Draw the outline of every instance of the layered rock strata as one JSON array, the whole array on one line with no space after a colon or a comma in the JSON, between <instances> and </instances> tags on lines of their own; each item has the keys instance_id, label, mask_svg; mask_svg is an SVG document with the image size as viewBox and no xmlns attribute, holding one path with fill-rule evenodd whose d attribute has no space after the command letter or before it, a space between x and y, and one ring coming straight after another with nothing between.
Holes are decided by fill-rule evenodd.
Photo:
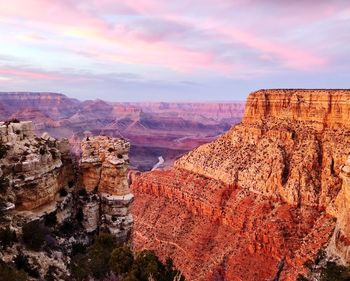
<instances>
[{"instance_id":1,"label":"layered rock strata","mask_svg":"<svg viewBox=\"0 0 350 281\"><path fill-rule=\"evenodd\" d=\"M96 230L108 230L115 235L120 242L124 242L129 238L133 221L129 209L134 196L129 192L127 174L129 143L123 140L104 137L96 137L83 142L82 149L81 170L77 165L70 153L70 145L66 139L56 140L45 132L38 138L33 132L31 122L20 122L16 120L0 123L0 228L1 240L0 262L10 264L19 259L27 265L25 269L31 276L29 280L46 280L47 275L53 274L55 280L65 280L70 279L71 254L77 244L88 247L92 241ZM32 248L24 236L33 233L33 240L40 239L40 244ZM11 239L11 243L5 244L4 233L9 236L5 239ZM15 234L18 239L8 237Z\"/></svg>"},{"instance_id":2,"label":"layered rock strata","mask_svg":"<svg viewBox=\"0 0 350 281\"><path fill-rule=\"evenodd\" d=\"M68 186L68 182L74 180L73 165L72 160L69 154L69 145L67 139L57 140L45 134L40 138L36 137L33 131L31 122L2 123L0 125L1 153L1 157L0 161L1 167L0 173L3 190L7 195L7 199L14 203L17 210L32 210L55 201L58 191L63 188Z\"/></svg>"},{"instance_id":3,"label":"layered rock strata","mask_svg":"<svg viewBox=\"0 0 350 281\"><path fill-rule=\"evenodd\" d=\"M90 195L89 207L84 209L91 210L92 206L95 212L86 215L86 223L91 231L96 230L98 226L108 228L109 231L113 233L122 240L126 240L130 235L133 219L130 211L130 207L134 197L130 192L128 180L128 168L129 162L128 153L131 145L126 140L100 136L87 138L81 143L82 153L81 164L80 166L83 186Z\"/></svg>"},{"instance_id":4,"label":"layered rock strata","mask_svg":"<svg viewBox=\"0 0 350 281\"><path fill-rule=\"evenodd\" d=\"M137 197L134 205L135 225L135 235L134 240L136 247L155 248L160 256L171 255L190 280L264 280L275 277L277 264L286 258L281 280L294 280L304 261L314 256L319 248L327 244L335 226L334 217L345 222L336 224L347 233L347 222L340 215L345 207L334 203L340 190L344 189L344 164L350 151L350 129L348 121L350 116L350 90L262 90L250 94L242 123L234 127L215 141L201 146L178 160L171 171L148 173L135 178L133 190ZM226 236L222 236L221 228L227 228ZM161 202L155 211L153 201ZM185 216L185 221L181 222L176 218ZM190 245L183 240L184 236L191 241ZM334 254L347 256L338 250ZM190 266L193 259L198 266ZM167 222L164 213L171 217ZM194 252L196 256L190 256L189 252ZM201 255L201 248L207 255ZM228 254L225 249L231 249ZM235 245L233 249L228 246Z\"/></svg>"}]
</instances>

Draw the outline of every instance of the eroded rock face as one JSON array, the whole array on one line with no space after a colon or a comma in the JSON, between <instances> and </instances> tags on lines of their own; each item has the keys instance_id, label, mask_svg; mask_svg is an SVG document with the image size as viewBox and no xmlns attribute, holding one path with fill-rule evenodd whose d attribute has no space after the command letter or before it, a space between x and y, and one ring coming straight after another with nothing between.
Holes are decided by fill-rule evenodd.
<instances>
[{"instance_id":1,"label":"eroded rock face","mask_svg":"<svg viewBox=\"0 0 350 281\"><path fill-rule=\"evenodd\" d=\"M336 227L347 232L347 218L340 216L348 201L347 197L337 193L344 188L344 164L350 151L350 128L348 123L350 111L350 90L263 90L251 94L248 99L243 121L215 141L199 147L178 160L171 171L148 173L135 178L132 191L137 195L133 212L135 216L134 239L136 247L155 248L161 257L169 255L175 259L178 267L185 272L189 280L264 280L273 278L279 261L286 257L286 264L282 274L283 280L294 280L304 261L314 256L320 247L327 244L335 226L334 217L343 222ZM340 248L347 249L347 235L342 234L335 241L344 241ZM333 202L339 197L343 200L342 204ZM338 250L334 254L346 256ZM200 268L207 268L202 273Z\"/></svg>"},{"instance_id":2,"label":"eroded rock face","mask_svg":"<svg viewBox=\"0 0 350 281\"><path fill-rule=\"evenodd\" d=\"M121 139L99 136L97 137L89 137L81 142L82 152L81 166L82 172L83 183L87 191L92 191L96 188L101 192L109 193L115 195L125 195L130 193L127 180L127 172L129 161L128 153L131 145L126 141Z\"/></svg>"},{"instance_id":3,"label":"eroded rock face","mask_svg":"<svg viewBox=\"0 0 350 281\"><path fill-rule=\"evenodd\" d=\"M188 280L272 280L277 270L277 265L285 257L286 263L283 273L283 280L295 280L305 261L313 258L313 254L323 245L327 242L334 228L334 220L324 212L311 207L298 208L282 202L212 179L206 178L197 174L177 169L166 171L156 171L143 174L135 178L132 188L136 199L133 205L132 212L135 218L135 223L133 233L133 243L137 250L145 249L154 249L158 255L164 258L169 255L174 259L176 266L182 270Z\"/></svg>"},{"instance_id":4,"label":"eroded rock face","mask_svg":"<svg viewBox=\"0 0 350 281\"><path fill-rule=\"evenodd\" d=\"M306 122L311 126L319 130L330 127L335 128L350 127L348 120L350 119L350 107L349 100L350 90L284 90L260 90L249 95L243 119L243 124L250 124L272 118L289 122L293 122L297 121Z\"/></svg>"},{"instance_id":5,"label":"eroded rock face","mask_svg":"<svg viewBox=\"0 0 350 281\"><path fill-rule=\"evenodd\" d=\"M71 159L69 155L68 140L56 140L50 137L46 138L39 138L34 135L31 122L17 122L19 123L0 124L0 129L1 149L3 154L0 160L1 168L1 179L6 189L7 198L15 204L16 209L31 210L39 207L54 201L57 194L60 189L68 186L68 182L74 180L74 171Z\"/></svg>"},{"instance_id":6,"label":"eroded rock face","mask_svg":"<svg viewBox=\"0 0 350 281\"><path fill-rule=\"evenodd\" d=\"M246 110L242 124L236 126L214 142L199 147L177 161L175 167L191 171L212 178L269 196L279 198L293 205L312 205L326 208L335 197L340 189L341 183L339 177L340 167L344 162L346 156L350 151L350 128L346 118L340 117L340 113L348 116L350 109L350 91L311 91L306 90L296 91L271 90L255 92L249 96Z\"/></svg>"},{"instance_id":7,"label":"eroded rock face","mask_svg":"<svg viewBox=\"0 0 350 281\"><path fill-rule=\"evenodd\" d=\"M342 188L338 195L336 199L336 208L337 212L335 215L337 218L337 224L328 249L333 254L339 256L344 264L350 264L350 155L345 163L345 164L341 166L340 176L342 180Z\"/></svg>"},{"instance_id":8,"label":"eroded rock face","mask_svg":"<svg viewBox=\"0 0 350 281\"><path fill-rule=\"evenodd\" d=\"M104 137L96 137L83 143L83 156L81 162L81 178L77 172L79 167L70 154L70 146L67 140L56 140L47 133L43 133L40 138L34 135L31 122L20 122L14 120L0 123L0 230L2 234L8 230L14 231L19 238L6 247L1 240L0 260L10 264L19 256L28 263L35 274L35 280L45 280L48 274L54 274L54 280L64 280L69 279L71 260L70 254L77 243L87 247L91 244L96 230L108 230L115 235L120 242L126 242L130 236L133 220L129 210L134 195L129 192L127 174L129 143L123 140ZM46 237L35 250L31 249L24 241L24 235L26 231L39 237L40 233ZM81 188L85 184L89 192Z\"/></svg>"},{"instance_id":9,"label":"eroded rock face","mask_svg":"<svg viewBox=\"0 0 350 281\"><path fill-rule=\"evenodd\" d=\"M80 167L83 187L90 193L90 198L88 203L90 207L84 206L85 223L90 231L94 231L99 227L106 227L119 238L126 241L130 234L133 222L132 216L130 212L130 206L134 197L130 192L128 180L128 169L129 161L128 154L130 147L130 143L122 139L99 136L97 137L88 137L81 143L82 153L81 163ZM90 212L92 205L95 212ZM96 195L91 195L91 193L96 193ZM91 198L94 196L99 198Z\"/></svg>"}]
</instances>

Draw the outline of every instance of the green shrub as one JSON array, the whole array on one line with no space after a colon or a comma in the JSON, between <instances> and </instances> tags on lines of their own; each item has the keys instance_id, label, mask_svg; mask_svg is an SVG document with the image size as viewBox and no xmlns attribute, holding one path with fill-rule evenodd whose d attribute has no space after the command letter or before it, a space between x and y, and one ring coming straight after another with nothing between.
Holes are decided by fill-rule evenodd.
<instances>
[{"instance_id":1,"label":"green shrub","mask_svg":"<svg viewBox=\"0 0 350 281\"><path fill-rule=\"evenodd\" d=\"M28 279L28 277L25 272L16 270L15 268L6 264L2 261L0 261L0 280L13 281L27 281Z\"/></svg>"},{"instance_id":2,"label":"green shrub","mask_svg":"<svg viewBox=\"0 0 350 281\"><path fill-rule=\"evenodd\" d=\"M45 227L37 221L33 221L24 225L22 229L23 231L22 239L27 248L32 250L37 251L41 250L45 242L45 235L47 231Z\"/></svg>"},{"instance_id":3,"label":"green shrub","mask_svg":"<svg viewBox=\"0 0 350 281\"><path fill-rule=\"evenodd\" d=\"M44 222L45 226L49 226L51 227L56 225L57 223L57 216L56 211L53 212L45 215L44 220Z\"/></svg>"},{"instance_id":4,"label":"green shrub","mask_svg":"<svg viewBox=\"0 0 350 281\"><path fill-rule=\"evenodd\" d=\"M87 192L86 189L83 188L79 190L78 193L79 196L86 197L87 196Z\"/></svg>"},{"instance_id":5,"label":"green shrub","mask_svg":"<svg viewBox=\"0 0 350 281\"><path fill-rule=\"evenodd\" d=\"M5 145L1 144L0 145L0 159L4 158L6 155L9 149L9 147Z\"/></svg>"},{"instance_id":6,"label":"green shrub","mask_svg":"<svg viewBox=\"0 0 350 281\"><path fill-rule=\"evenodd\" d=\"M60 196L60 197L64 197L68 195L68 193L65 188L61 188L59 192Z\"/></svg>"},{"instance_id":7,"label":"green shrub","mask_svg":"<svg viewBox=\"0 0 350 281\"><path fill-rule=\"evenodd\" d=\"M326 267L322 270L321 275L321 281L349 281L350 279L350 268L336 264L335 262L327 262Z\"/></svg>"},{"instance_id":8,"label":"green shrub","mask_svg":"<svg viewBox=\"0 0 350 281\"><path fill-rule=\"evenodd\" d=\"M123 246L124 247L119 247L114 249L111 255L110 262L109 260L111 270L118 275L128 273L131 268L133 264L134 260L133 254L132 253L129 247Z\"/></svg>"},{"instance_id":9,"label":"green shrub","mask_svg":"<svg viewBox=\"0 0 350 281\"><path fill-rule=\"evenodd\" d=\"M132 269L131 275L133 275L139 279L141 281L146 281L148 280L150 275L152 275L154 279L159 280L160 280L161 273L163 270L163 266L153 251L145 250L137 254L137 255L134 263Z\"/></svg>"},{"instance_id":10,"label":"green shrub","mask_svg":"<svg viewBox=\"0 0 350 281\"><path fill-rule=\"evenodd\" d=\"M66 235L72 235L74 231L74 226L72 222L68 220L65 220L61 226L60 227L59 232Z\"/></svg>"},{"instance_id":11,"label":"green shrub","mask_svg":"<svg viewBox=\"0 0 350 281\"><path fill-rule=\"evenodd\" d=\"M90 268L92 275L96 278L101 278L107 275L110 271L109 261L111 256L112 251L117 245L116 237L108 233L100 233L96 238L93 244L89 249Z\"/></svg>"},{"instance_id":12,"label":"green shrub","mask_svg":"<svg viewBox=\"0 0 350 281\"><path fill-rule=\"evenodd\" d=\"M47 272L46 273L44 279L46 281L56 281L57 279L56 274L57 276L57 267L50 265Z\"/></svg>"},{"instance_id":13,"label":"green shrub","mask_svg":"<svg viewBox=\"0 0 350 281\"><path fill-rule=\"evenodd\" d=\"M28 275L34 278L38 279L40 276L38 269L32 266L29 262L27 256L26 256L21 253L15 257L14 261L17 269L25 271Z\"/></svg>"},{"instance_id":14,"label":"green shrub","mask_svg":"<svg viewBox=\"0 0 350 281\"><path fill-rule=\"evenodd\" d=\"M84 247L78 244L72 248L72 252L70 270L74 280L87 280L89 276L99 280L106 277L112 272L116 274L117 280L130 281L148 281L151 275L157 281L173 281L176 276L181 276L179 281L185 280L179 271L174 266L172 260L168 258L164 264L160 261L153 251L143 251L137 254L135 259L130 247L119 245L114 235L106 233L100 233L95 239L94 243L90 246L85 254L82 250Z\"/></svg>"},{"instance_id":15,"label":"green shrub","mask_svg":"<svg viewBox=\"0 0 350 281\"><path fill-rule=\"evenodd\" d=\"M182 275L180 271L176 269L173 263L173 261L172 259L168 257L166 260L165 265L164 274L163 272L162 280L166 281L169 280L174 280L176 276L181 276L180 279L176 279L179 281L184 281L185 279Z\"/></svg>"},{"instance_id":16,"label":"green shrub","mask_svg":"<svg viewBox=\"0 0 350 281\"><path fill-rule=\"evenodd\" d=\"M59 157L59 155L55 149L50 149L50 154L51 154L53 159L58 159Z\"/></svg>"},{"instance_id":17,"label":"green shrub","mask_svg":"<svg viewBox=\"0 0 350 281\"><path fill-rule=\"evenodd\" d=\"M117 244L115 236L107 233L100 233L95 239L94 243L90 246L86 255L78 253L78 254L72 257L71 270L72 276L78 280L83 280L90 275L97 279L101 279L110 273L110 268L109 264L111 253Z\"/></svg>"},{"instance_id":18,"label":"green shrub","mask_svg":"<svg viewBox=\"0 0 350 281\"><path fill-rule=\"evenodd\" d=\"M46 154L47 150L45 146L42 146L41 148L40 146L39 153L42 155Z\"/></svg>"},{"instance_id":19,"label":"green shrub","mask_svg":"<svg viewBox=\"0 0 350 281\"><path fill-rule=\"evenodd\" d=\"M76 220L81 223L84 219L84 215L83 210L80 206L80 208L78 208L78 210L76 214Z\"/></svg>"},{"instance_id":20,"label":"green shrub","mask_svg":"<svg viewBox=\"0 0 350 281\"><path fill-rule=\"evenodd\" d=\"M126 280L131 280L148 281L151 275L154 279L158 281L173 281L176 276L180 276L180 281L185 281L185 280L180 271L179 271L174 267L172 259L168 258L167 257L165 265L158 258L153 251L148 250L144 250L137 255L132 267L131 271L129 271L128 278L130 278Z\"/></svg>"},{"instance_id":21,"label":"green shrub","mask_svg":"<svg viewBox=\"0 0 350 281\"><path fill-rule=\"evenodd\" d=\"M5 193L6 193L10 185L10 183L9 179L4 177L0 177L0 193L4 194Z\"/></svg>"},{"instance_id":22,"label":"green shrub","mask_svg":"<svg viewBox=\"0 0 350 281\"><path fill-rule=\"evenodd\" d=\"M70 269L71 274L75 280L81 281L82 280L86 280L87 278L90 274L89 262L87 256L82 254L78 254L71 258Z\"/></svg>"},{"instance_id":23,"label":"green shrub","mask_svg":"<svg viewBox=\"0 0 350 281\"><path fill-rule=\"evenodd\" d=\"M16 243L16 235L15 231L13 231L8 227L5 228L0 230L0 244L3 249L5 249L10 246L12 246L15 241Z\"/></svg>"},{"instance_id":24,"label":"green shrub","mask_svg":"<svg viewBox=\"0 0 350 281\"><path fill-rule=\"evenodd\" d=\"M86 246L80 243L76 243L72 245L72 256L74 256L80 254L85 254L86 252Z\"/></svg>"}]
</instances>

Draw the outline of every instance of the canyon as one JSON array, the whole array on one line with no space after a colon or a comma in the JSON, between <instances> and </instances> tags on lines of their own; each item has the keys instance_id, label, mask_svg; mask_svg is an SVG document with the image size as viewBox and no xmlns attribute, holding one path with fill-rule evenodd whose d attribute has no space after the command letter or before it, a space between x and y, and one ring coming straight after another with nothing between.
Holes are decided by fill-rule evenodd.
<instances>
[{"instance_id":1,"label":"canyon","mask_svg":"<svg viewBox=\"0 0 350 281\"><path fill-rule=\"evenodd\" d=\"M32 122L13 120L0 123L0 232L13 231L19 238L1 249L0 261L10 264L20 256L24 256L29 267L38 271L37 276L44 278L53 267L57 280L65 280L69 277L70 256L76 247L89 247L98 232L108 232L121 243L129 243L135 252L151 248L164 262L169 256L188 280L206 281L281 280L292 281L302 274L307 276L309 269L304 265L312 263L322 250L325 254L322 259L344 265L350 265L350 206L349 202L350 174L350 90L258 90L249 95L241 123L234 125L213 141L199 146L176 160L172 167L159 169L163 161L153 171L143 172L130 168L132 144L127 138L105 135L95 136L92 130L82 132L72 140L57 138L51 132L35 133L49 128L47 124L34 126ZM63 95L37 94L36 99L44 99L42 113L58 124L52 123L51 130L72 130L60 114L75 115L82 102L68 99ZM177 118L157 123L160 108L170 115L184 106L182 113L187 119L200 118L191 112L195 105L151 103L150 107L146 103L140 115L148 111L155 115L147 116L146 128L183 128L187 121L175 122ZM110 109L121 112L120 104L89 101L83 104L92 114L89 120L85 111L75 119L77 128L82 128L90 119L92 128L101 121L95 116L101 116ZM34 223L52 230L37 252L21 245L26 227ZM216 126L207 120L206 127L192 121L191 126L207 137L208 130ZM206 111L210 120L217 120L218 108L208 107ZM36 105L26 100L28 95L14 95L15 101L24 96L23 107ZM220 116L226 115L228 110L232 105L227 105ZM79 157L72 156L72 149L80 152ZM22 110L28 116L38 113ZM10 106L4 108L9 112L15 109ZM136 104L128 104L127 112ZM110 135L116 134L112 125ZM216 128L215 135L222 129Z\"/></svg>"},{"instance_id":2,"label":"canyon","mask_svg":"<svg viewBox=\"0 0 350 281\"><path fill-rule=\"evenodd\" d=\"M171 256L188 280L272 280L277 276L282 280L296 280L297 276L306 272L305 263L314 259L320 248L327 252L327 257L343 264L349 264L349 209L348 205L350 138L350 129L348 121L350 116L350 90L260 90L249 95L242 122L235 126L211 143L202 145L175 161L173 167L167 170L132 174L132 190L135 195L135 201L132 210L134 217L134 245L136 249L153 248L160 257Z\"/></svg>"},{"instance_id":3,"label":"canyon","mask_svg":"<svg viewBox=\"0 0 350 281\"><path fill-rule=\"evenodd\" d=\"M201 144L211 141L231 127L231 125L240 122L243 115L244 102L210 102L194 103L144 102L134 103L108 102L100 100L93 100L81 101L70 98L62 94L50 93L29 93L22 92L0 93L0 120L7 120L15 118L23 121L32 120L34 124L34 129L39 135L46 131L55 138L68 138L74 152L79 156L81 152L80 147L80 142L84 137L92 135L103 135L127 139L131 144L130 156L131 161L130 167L141 171L150 170L158 161L158 157L162 156L165 160L160 168L170 166L179 157Z\"/></svg>"}]
</instances>

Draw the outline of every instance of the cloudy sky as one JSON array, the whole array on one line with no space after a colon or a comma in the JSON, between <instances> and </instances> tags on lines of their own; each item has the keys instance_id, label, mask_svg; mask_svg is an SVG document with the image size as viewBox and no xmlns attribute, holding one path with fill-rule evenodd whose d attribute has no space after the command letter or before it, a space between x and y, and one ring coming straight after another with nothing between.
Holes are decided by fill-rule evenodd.
<instances>
[{"instance_id":1,"label":"cloudy sky","mask_svg":"<svg viewBox=\"0 0 350 281\"><path fill-rule=\"evenodd\" d=\"M44 91L59 92L81 99L99 98L118 101L171 100L243 100L250 91L262 88L350 88L350 1L346 0L278 0L110 0L0 0L0 91Z\"/></svg>"}]
</instances>

